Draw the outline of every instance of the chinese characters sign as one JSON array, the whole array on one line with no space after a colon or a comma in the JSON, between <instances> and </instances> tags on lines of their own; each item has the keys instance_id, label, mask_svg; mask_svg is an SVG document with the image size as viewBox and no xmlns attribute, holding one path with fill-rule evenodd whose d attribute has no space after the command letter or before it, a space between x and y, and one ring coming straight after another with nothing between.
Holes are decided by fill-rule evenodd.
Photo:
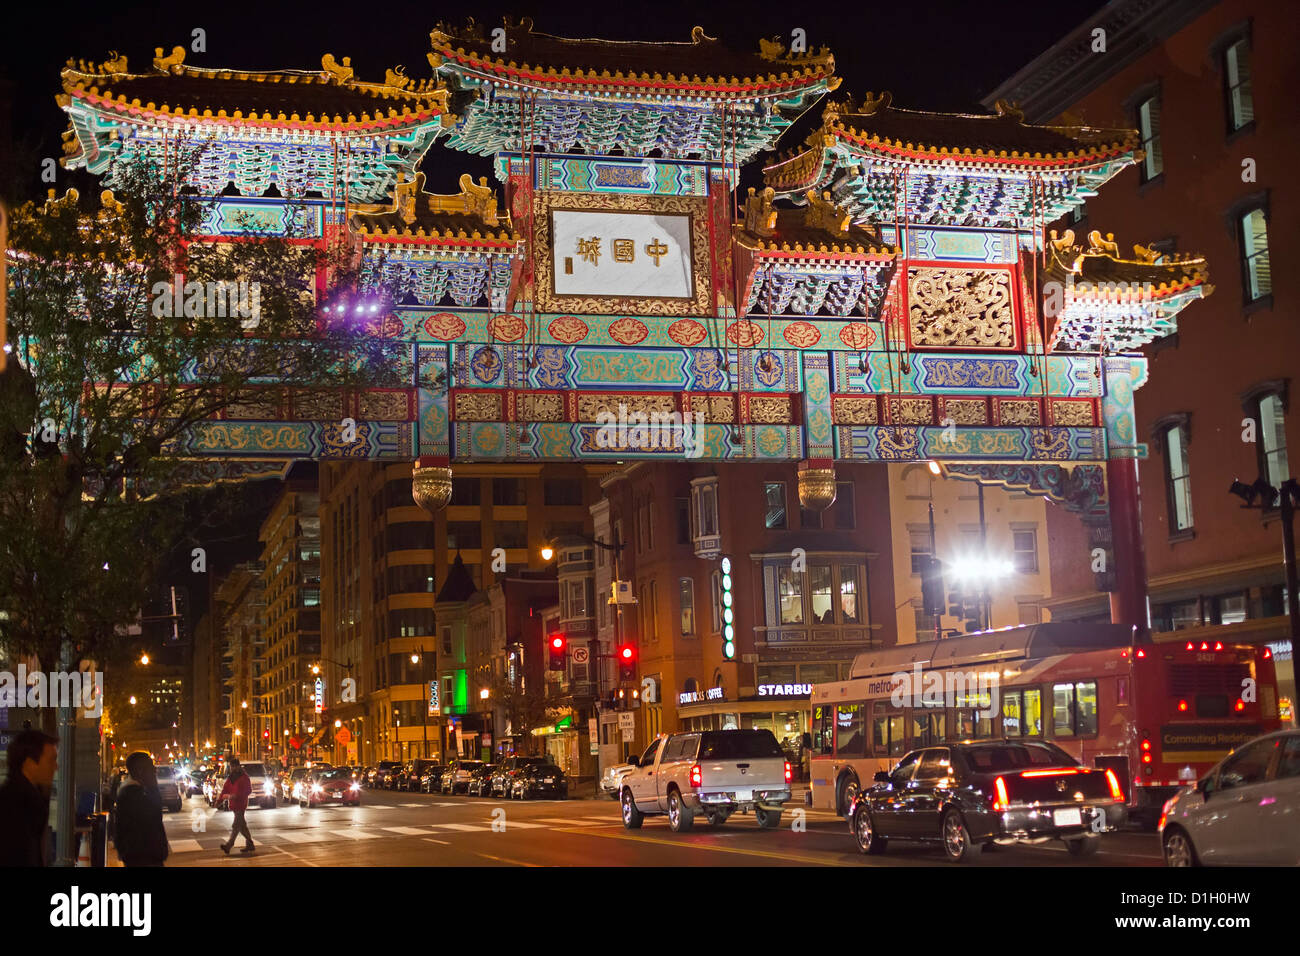
<instances>
[{"instance_id":1,"label":"chinese characters sign","mask_svg":"<svg viewBox=\"0 0 1300 956\"><path fill-rule=\"evenodd\" d=\"M677 213L636 213L613 211L552 209L552 252L555 295L612 296L689 299L695 297L690 248L691 224L689 215Z\"/></svg>"}]
</instances>

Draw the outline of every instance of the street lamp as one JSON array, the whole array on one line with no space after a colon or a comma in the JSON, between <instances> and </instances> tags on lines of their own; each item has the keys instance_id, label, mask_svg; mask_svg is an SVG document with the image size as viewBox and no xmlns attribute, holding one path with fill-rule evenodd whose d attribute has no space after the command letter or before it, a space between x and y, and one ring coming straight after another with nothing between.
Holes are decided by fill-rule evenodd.
<instances>
[{"instance_id":1,"label":"street lamp","mask_svg":"<svg viewBox=\"0 0 1300 956\"><path fill-rule=\"evenodd\" d=\"M147 653L142 653L139 663L146 666L150 663L150 659Z\"/></svg>"},{"instance_id":2,"label":"street lamp","mask_svg":"<svg viewBox=\"0 0 1300 956\"><path fill-rule=\"evenodd\" d=\"M549 562L554 556L555 551L551 545L547 544L540 549L540 555L543 561Z\"/></svg>"}]
</instances>

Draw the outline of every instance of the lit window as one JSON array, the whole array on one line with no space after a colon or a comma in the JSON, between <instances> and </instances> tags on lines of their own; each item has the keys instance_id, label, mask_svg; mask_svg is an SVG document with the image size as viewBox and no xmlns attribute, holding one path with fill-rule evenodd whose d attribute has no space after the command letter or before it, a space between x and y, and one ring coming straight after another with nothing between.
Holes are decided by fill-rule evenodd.
<instances>
[{"instance_id":1,"label":"lit window","mask_svg":"<svg viewBox=\"0 0 1300 956\"><path fill-rule=\"evenodd\" d=\"M1143 181L1149 181L1161 175L1163 171L1162 149L1160 134L1160 100L1158 96L1151 96L1143 101L1138 107L1137 118L1145 157L1142 165Z\"/></svg>"},{"instance_id":2,"label":"lit window","mask_svg":"<svg viewBox=\"0 0 1300 956\"><path fill-rule=\"evenodd\" d=\"M1267 231L1267 217L1262 207L1256 207L1240 216L1240 235L1243 270L1244 289L1247 301L1254 301L1271 294L1271 269Z\"/></svg>"},{"instance_id":3,"label":"lit window","mask_svg":"<svg viewBox=\"0 0 1300 956\"><path fill-rule=\"evenodd\" d=\"M809 565L811 604L813 623L822 624L833 624L832 582L831 569L830 565Z\"/></svg>"},{"instance_id":4,"label":"lit window","mask_svg":"<svg viewBox=\"0 0 1300 956\"><path fill-rule=\"evenodd\" d=\"M928 568L931 555L931 545L928 531L921 531L911 530L909 534L911 558L911 573L916 574L921 574Z\"/></svg>"},{"instance_id":5,"label":"lit window","mask_svg":"<svg viewBox=\"0 0 1300 956\"><path fill-rule=\"evenodd\" d=\"M1193 527L1192 502L1190 488L1189 461L1187 451L1187 434L1184 425L1176 424L1168 427L1164 432L1165 444L1165 472L1170 526L1172 531L1183 531Z\"/></svg>"},{"instance_id":6,"label":"lit window","mask_svg":"<svg viewBox=\"0 0 1300 956\"><path fill-rule=\"evenodd\" d=\"M1228 107L1229 131L1235 131L1253 122L1254 116L1249 42L1247 38L1241 38L1227 48L1224 54L1224 74Z\"/></svg>"},{"instance_id":7,"label":"lit window","mask_svg":"<svg viewBox=\"0 0 1300 956\"><path fill-rule=\"evenodd\" d=\"M695 634L694 613L694 583L692 578L684 577L679 579L680 629L681 636L690 636Z\"/></svg>"},{"instance_id":8,"label":"lit window","mask_svg":"<svg viewBox=\"0 0 1300 956\"><path fill-rule=\"evenodd\" d=\"M793 571L789 565L777 569L780 624L802 624L804 620L802 599L803 581L802 573Z\"/></svg>"},{"instance_id":9,"label":"lit window","mask_svg":"<svg viewBox=\"0 0 1300 956\"><path fill-rule=\"evenodd\" d=\"M1036 573L1038 569L1036 534L1035 530L1013 531L1013 560L1016 571L1022 573Z\"/></svg>"},{"instance_id":10,"label":"lit window","mask_svg":"<svg viewBox=\"0 0 1300 956\"><path fill-rule=\"evenodd\" d=\"M711 602L712 632L717 633L721 631L721 571L714 571L711 576L710 594L712 598Z\"/></svg>"},{"instance_id":11,"label":"lit window","mask_svg":"<svg viewBox=\"0 0 1300 956\"><path fill-rule=\"evenodd\" d=\"M840 606L842 623L862 623L862 619L859 604L859 592L858 585L860 565L841 565L840 570Z\"/></svg>"},{"instance_id":12,"label":"lit window","mask_svg":"<svg viewBox=\"0 0 1300 956\"><path fill-rule=\"evenodd\" d=\"M766 506L765 519L765 527L769 529L786 529L786 515L785 482L766 482L765 487L765 502Z\"/></svg>"},{"instance_id":13,"label":"lit window","mask_svg":"<svg viewBox=\"0 0 1300 956\"><path fill-rule=\"evenodd\" d=\"M1281 396L1274 393L1261 397L1258 403L1257 424L1258 437L1257 444L1261 460L1260 469L1268 483L1277 489L1290 477L1287 457L1284 410Z\"/></svg>"}]
</instances>

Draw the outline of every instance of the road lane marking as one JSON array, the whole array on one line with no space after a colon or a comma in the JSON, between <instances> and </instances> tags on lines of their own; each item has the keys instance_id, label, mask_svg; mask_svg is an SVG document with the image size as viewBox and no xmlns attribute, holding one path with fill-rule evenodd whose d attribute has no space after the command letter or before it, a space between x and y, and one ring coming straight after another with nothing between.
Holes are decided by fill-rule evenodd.
<instances>
[{"instance_id":1,"label":"road lane marking","mask_svg":"<svg viewBox=\"0 0 1300 956\"><path fill-rule=\"evenodd\" d=\"M597 838L614 839L688 849L696 849L770 858L785 861L845 867L856 864L786 853L717 846L707 844L683 842L677 843L645 837L634 836L624 833L599 833L586 829L573 829L565 832L580 833Z\"/></svg>"},{"instance_id":2,"label":"road lane marking","mask_svg":"<svg viewBox=\"0 0 1300 956\"><path fill-rule=\"evenodd\" d=\"M608 824L617 824L621 825L621 819L617 816L598 817L594 816L586 816L579 819L595 821Z\"/></svg>"},{"instance_id":3,"label":"road lane marking","mask_svg":"<svg viewBox=\"0 0 1300 956\"><path fill-rule=\"evenodd\" d=\"M489 832L491 828L487 826L476 825L472 824L450 823L445 823L441 824L432 824L433 827L443 829L449 829L462 832Z\"/></svg>"},{"instance_id":4,"label":"road lane marking","mask_svg":"<svg viewBox=\"0 0 1300 956\"><path fill-rule=\"evenodd\" d=\"M285 850L282 847L276 846L272 848L290 857L302 865L319 868L320 864L316 863L298 855Z\"/></svg>"},{"instance_id":5,"label":"road lane marking","mask_svg":"<svg viewBox=\"0 0 1300 956\"><path fill-rule=\"evenodd\" d=\"M430 805L419 803L404 803L399 805L404 808L423 808Z\"/></svg>"},{"instance_id":6,"label":"road lane marking","mask_svg":"<svg viewBox=\"0 0 1300 956\"><path fill-rule=\"evenodd\" d=\"M425 837L424 841L438 844L446 846L452 845L449 842L436 839L429 837Z\"/></svg>"},{"instance_id":7,"label":"road lane marking","mask_svg":"<svg viewBox=\"0 0 1300 956\"><path fill-rule=\"evenodd\" d=\"M504 826L509 829L521 829L544 828L548 828L545 824L508 820L504 822Z\"/></svg>"},{"instance_id":8,"label":"road lane marking","mask_svg":"<svg viewBox=\"0 0 1300 956\"><path fill-rule=\"evenodd\" d=\"M402 835L410 835L423 836L427 834L427 829L415 827L383 827L385 831L396 833Z\"/></svg>"},{"instance_id":9,"label":"road lane marking","mask_svg":"<svg viewBox=\"0 0 1300 956\"><path fill-rule=\"evenodd\" d=\"M349 830L331 830L330 832L336 835L355 840L378 839L377 835L369 833L360 829L351 829Z\"/></svg>"},{"instance_id":10,"label":"road lane marking","mask_svg":"<svg viewBox=\"0 0 1300 956\"><path fill-rule=\"evenodd\" d=\"M197 839L184 839L182 840L168 841L170 849L173 853L182 853L200 851L204 849Z\"/></svg>"},{"instance_id":11,"label":"road lane marking","mask_svg":"<svg viewBox=\"0 0 1300 956\"><path fill-rule=\"evenodd\" d=\"M295 844L326 842L328 839L324 832L311 832L277 831L276 835L283 839Z\"/></svg>"},{"instance_id":12,"label":"road lane marking","mask_svg":"<svg viewBox=\"0 0 1300 956\"><path fill-rule=\"evenodd\" d=\"M509 859L482 853L476 853L475 855L491 860L499 862L517 865L525 867L539 867L543 864L532 863Z\"/></svg>"},{"instance_id":13,"label":"road lane marking","mask_svg":"<svg viewBox=\"0 0 1300 956\"><path fill-rule=\"evenodd\" d=\"M543 823L566 827L585 827L594 826L598 824L584 821L582 818L531 818L537 821ZM605 820L604 823L618 822Z\"/></svg>"}]
</instances>

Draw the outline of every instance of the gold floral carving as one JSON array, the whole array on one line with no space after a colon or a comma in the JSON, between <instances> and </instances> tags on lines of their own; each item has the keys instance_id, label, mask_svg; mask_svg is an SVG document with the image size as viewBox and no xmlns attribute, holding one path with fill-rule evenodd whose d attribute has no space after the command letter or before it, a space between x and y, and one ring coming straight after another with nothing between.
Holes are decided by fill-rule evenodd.
<instances>
[{"instance_id":1,"label":"gold floral carving","mask_svg":"<svg viewBox=\"0 0 1300 956\"><path fill-rule=\"evenodd\" d=\"M835 205L829 192L820 193L815 189L810 189L805 194L808 203L805 209L804 224L808 229L821 230L840 237L847 236L851 217L849 212Z\"/></svg>"},{"instance_id":2,"label":"gold floral carving","mask_svg":"<svg viewBox=\"0 0 1300 956\"><path fill-rule=\"evenodd\" d=\"M410 404L407 394L400 392L375 391L363 393L360 398L359 412L362 419L380 421L404 421L410 418Z\"/></svg>"},{"instance_id":3,"label":"gold floral carving","mask_svg":"<svg viewBox=\"0 0 1300 956\"><path fill-rule=\"evenodd\" d=\"M620 416L620 406L624 407L623 416L636 415L669 414L675 411L675 403L672 395L620 395L580 394L577 398L577 417L580 422L596 422L602 414L613 416L617 420Z\"/></svg>"},{"instance_id":4,"label":"gold floral carving","mask_svg":"<svg viewBox=\"0 0 1300 956\"><path fill-rule=\"evenodd\" d=\"M692 397L691 404L692 413L696 416L697 420L702 420L707 423L732 423L735 419L735 399L733 395L712 395L702 396L698 394Z\"/></svg>"},{"instance_id":5,"label":"gold floral carving","mask_svg":"<svg viewBox=\"0 0 1300 956\"><path fill-rule=\"evenodd\" d=\"M958 399L948 398L944 404L944 417L950 418L954 424L963 425L988 425L988 409L986 404L983 400L973 399Z\"/></svg>"},{"instance_id":6,"label":"gold floral carving","mask_svg":"<svg viewBox=\"0 0 1300 956\"><path fill-rule=\"evenodd\" d=\"M1034 400L1021 400L1001 399L999 403L999 420L1002 425L1037 425L1042 424L1039 403Z\"/></svg>"},{"instance_id":7,"label":"gold floral carving","mask_svg":"<svg viewBox=\"0 0 1300 956\"><path fill-rule=\"evenodd\" d=\"M750 422L762 424L788 424L792 421L789 398L782 396L754 396L750 397L748 403L748 417Z\"/></svg>"},{"instance_id":8,"label":"gold floral carving","mask_svg":"<svg viewBox=\"0 0 1300 956\"><path fill-rule=\"evenodd\" d=\"M542 421L555 422L564 420L564 406L562 396L550 394L524 394L517 397L517 417L522 421Z\"/></svg>"},{"instance_id":9,"label":"gold floral carving","mask_svg":"<svg viewBox=\"0 0 1300 956\"><path fill-rule=\"evenodd\" d=\"M910 398L888 397L890 421L897 424L917 425L930 424L933 418L933 413L930 398Z\"/></svg>"},{"instance_id":10,"label":"gold floral carving","mask_svg":"<svg viewBox=\"0 0 1300 956\"><path fill-rule=\"evenodd\" d=\"M666 315L711 315L711 265L709 260L708 203L704 198L681 196L652 196L621 194L568 193L540 193L534 201L536 298L538 311L575 314ZM554 291L554 275L552 267L551 208L561 209L660 214L684 214L690 216L693 295L692 299L625 296L557 296Z\"/></svg>"},{"instance_id":11,"label":"gold floral carving","mask_svg":"<svg viewBox=\"0 0 1300 956\"><path fill-rule=\"evenodd\" d=\"M832 398L832 410L833 418L836 424L857 425L873 425L878 423L878 408L877 401L874 397L858 396L840 396Z\"/></svg>"},{"instance_id":12,"label":"gold floral carving","mask_svg":"<svg viewBox=\"0 0 1300 956\"><path fill-rule=\"evenodd\" d=\"M495 393L479 392L459 392L454 395L454 418L463 421L499 421L503 420L501 395Z\"/></svg>"},{"instance_id":13,"label":"gold floral carving","mask_svg":"<svg viewBox=\"0 0 1300 956\"><path fill-rule=\"evenodd\" d=\"M1094 425L1091 402L1052 401L1052 417L1054 424L1062 426L1089 426Z\"/></svg>"},{"instance_id":14,"label":"gold floral carving","mask_svg":"<svg viewBox=\"0 0 1300 956\"><path fill-rule=\"evenodd\" d=\"M1009 272L1001 270L957 270L938 268L919 268L912 271L909 279L911 343L915 346L935 346L989 348L1012 348L1015 343Z\"/></svg>"}]
</instances>

